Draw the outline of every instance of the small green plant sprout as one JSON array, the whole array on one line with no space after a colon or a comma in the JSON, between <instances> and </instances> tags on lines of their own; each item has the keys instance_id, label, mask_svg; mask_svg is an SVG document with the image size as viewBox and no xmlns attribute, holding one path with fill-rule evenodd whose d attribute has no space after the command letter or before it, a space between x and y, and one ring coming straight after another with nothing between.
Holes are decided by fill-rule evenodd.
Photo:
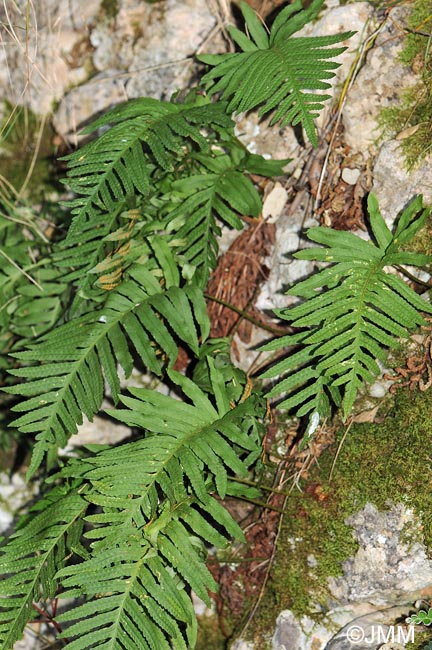
<instances>
[{"instance_id":1,"label":"small green plant sprout","mask_svg":"<svg viewBox=\"0 0 432 650\"><path fill-rule=\"evenodd\" d=\"M432 606L428 611L420 610L416 613L411 615L410 617L406 619L407 623L411 624L422 625L428 626L432 624ZM424 650L432 650L432 640L428 645Z\"/></svg>"}]
</instances>

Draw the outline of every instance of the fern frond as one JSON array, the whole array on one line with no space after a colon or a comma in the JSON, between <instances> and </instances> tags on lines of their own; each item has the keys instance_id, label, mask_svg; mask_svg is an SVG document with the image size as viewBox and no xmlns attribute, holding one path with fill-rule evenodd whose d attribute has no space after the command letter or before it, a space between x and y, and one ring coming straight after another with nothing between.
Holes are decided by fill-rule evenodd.
<instances>
[{"instance_id":1,"label":"fern frond","mask_svg":"<svg viewBox=\"0 0 432 650\"><path fill-rule=\"evenodd\" d=\"M174 371L169 371L170 380L182 389L190 404L146 389L131 389L132 397L120 398L126 409L111 411L111 416L144 430L146 438L104 451L71 464L62 471L64 477L76 477L89 484L87 499L101 510L86 519L93 527L85 536L92 541L92 557L80 564L62 569L58 576L66 590L65 597L83 593L94 600L61 616L59 620L77 621L65 634L78 637L66 646L70 650L82 650L86 648L149 648L156 650L195 647L195 615L184 589L186 584L208 604L208 590L216 590L217 586L205 565L205 542L219 547L225 546L228 536L243 538L241 530L222 505L211 494L215 489L220 496L226 495L228 472L246 476L250 452L259 452L258 444L248 434L248 418L257 418L256 398L250 398L231 409L227 396L223 376L208 358L214 402L189 379ZM244 461L232 450L232 441L244 452Z\"/></svg>"},{"instance_id":2,"label":"fern frond","mask_svg":"<svg viewBox=\"0 0 432 650\"><path fill-rule=\"evenodd\" d=\"M80 538L83 526L83 518L88 505L75 486L70 492L57 487L37 504L38 514L28 515L26 523L9 539L6 545L0 548L0 572L2 576L0 583L0 609L1 613L0 632L0 646L5 650L12 648L15 641L19 640L28 621L34 617L33 602L38 603L42 594L45 599L55 598L58 582L55 576L56 572L64 566L67 554L80 546Z\"/></svg>"},{"instance_id":3,"label":"fern frond","mask_svg":"<svg viewBox=\"0 0 432 650\"><path fill-rule=\"evenodd\" d=\"M0 214L0 333L4 333L9 339L12 334L23 340L34 338L47 331L58 322L69 294L67 286L60 280L58 271L50 267L50 251L46 241L36 232L29 230Z\"/></svg>"},{"instance_id":4,"label":"fern frond","mask_svg":"<svg viewBox=\"0 0 432 650\"><path fill-rule=\"evenodd\" d=\"M179 249L188 264L196 270L196 278L199 286L205 287L211 272L215 268L218 250L217 237L221 232L216 220L240 230L243 226L238 214L258 217L261 209L261 201L257 192L249 178L235 168L236 166L228 155L221 154L213 157L195 155L195 159L199 161L206 171L174 182L172 188L176 200L181 202L169 214L169 229L176 232L176 238L184 241L184 245Z\"/></svg>"},{"instance_id":5,"label":"fern frond","mask_svg":"<svg viewBox=\"0 0 432 650\"><path fill-rule=\"evenodd\" d=\"M142 97L113 108L86 129L85 134L106 126L111 128L76 152L64 158L68 161L68 185L79 197L68 203L74 218L66 242L79 244L79 232L88 228L90 222L95 228L95 222L117 210L126 208L126 200L136 194L147 195L149 191L149 176L155 164L166 170L173 169L173 159L184 156L183 146L188 139L205 152L208 148L206 138L200 133L203 128L218 129L230 127L232 123L225 111L225 106L220 104L208 104L203 106L175 104Z\"/></svg>"},{"instance_id":6,"label":"fern frond","mask_svg":"<svg viewBox=\"0 0 432 650\"><path fill-rule=\"evenodd\" d=\"M233 123L227 114L223 104L211 104L201 97L188 104L177 104L150 99L137 99L115 107L87 128L86 133L101 128L111 127L98 138L65 158L69 165L67 183L78 196L67 204L71 211L73 218L66 240L56 248L55 261L66 281L77 285L81 297L74 300L73 315L79 314L82 298L90 298L100 303L102 293L91 271L106 263L113 263L112 256L119 252L109 238L123 226L122 217L143 203L144 198L149 202L156 190L158 178L164 174L169 176L176 166L193 150L209 151L209 142L217 133L232 130ZM118 285L123 268L119 265L102 275L102 286L112 287ZM145 213L140 216L143 226L148 219ZM207 138L201 132L204 128L207 132ZM134 251L139 256L139 248Z\"/></svg>"},{"instance_id":7,"label":"fern frond","mask_svg":"<svg viewBox=\"0 0 432 650\"><path fill-rule=\"evenodd\" d=\"M201 55L199 59L213 67L202 79L211 95L220 91L223 99L229 101L228 110L238 113L261 106L258 113L262 115L276 109L270 124L278 122L283 126L289 123L302 125L310 141L316 146L317 140L314 120L330 95L316 94L311 91L328 89L331 85L326 81L332 78L339 64L332 60L346 50L346 46L330 47L351 37L355 32L346 32L338 35L321 37L290 37L315 16L323 4L323 0L314 0L308 9L304 11L302 1L298 0L280 12L268 35L247 2L241 2L241 9L245 19L249 37L231 26L229 33L243 51L239 53L216 55Z\"/></svg>"},{"instance_id":8,"label":"fern frond","mask_svg":"<svg viewBox=\"0 0 432 650\"><path fill-rule=\"evenodd\" d=\"M176 286L175 265L165 263L165 282L167 287L165 292L156 278L144 267L136 266L130 272L130 279L111 293L103 308L71 321L44 336L28 350L14 354L21 362L42 364L11 370L12 375L23 378L26 382L3 390L9 393L31 398L14 407L15 411L25 413L13 423L23 432L36 434L36 443L29 471L30 475L38 468L45 454L53 448L63 447L82 421L82 411L91 420L101 406L104 389L104 374L114 398L118 400L119 386L117 363L122 367L126 376L130 375L133 365L129 341L147 368L159 375L164 364L173 365L178 355L177 338L197 354L199 344L197 339L207 337L209 328L204 300L201 293L193 286L181 289ZM168 259L168 253L160 243L157 254Z\"/></svg>"},{"instance_id":9,"label":"fern frond","mask_svg":"<svg viewBox=\"0 0 432 650\"><path fill-rule=\"evenodd\" d=\"M233 134L227 131L223 137L210 142L211 146L207 153L191 152L186 165L181 165L168 185L168 190L164 192L167 179L162 179L161 185L165 228L176 243L177 259L184 277L202 287L206 286L210 273L215 268L218 251L217 237L223 224L239 229L244 226L239 216L259 217L262 207L261 198L254 185L246 174L255 173L264 176L281 175L288 160L267 161L261 156L249 153Z\"/></svg>"},{"instance_id":10,"label":"fern frond","mask_svg":"<svg viewBox=\"0 0 432 650\"><path fill-rule=\"evenodd\" d=\"M60 616L59 622L78 621L68 628L64 636L77 638L66 645L67 650L99 649L146 650L170 650L174 647L183 650L194 647L196 638L196 629L192 604L185 594L176 585L172 575L164 561L157 557L155 550L148 544L141 544L135 539L128 546L118 547L115 554L109 552L99 553L95 559L60 572L59 577L66 587L72 587L70 594L81 592L94 599ZM113 564L121 554L121 560Z\"/></svg>"},{"instance_id":11,"label":"fern frond","mask_svg":"<svg viewBox=\"0 0 432 650\"><path fill-rule=\"evenodd\" d=\"M386 348L397 348L400 339L408 336L409 332L426 323L421 312L432 313L432 306L413 291L401 278L384 269L394 263L420 265L431 261L431 257L400 250L400 245L409 241L424 223L431 211L422 209L421 198L414 201L402 214L393 237L380 214L376 198L371 194L368 204L371 228L377 243L365 241L353 234L322 227L312 228L307 233L309 239L322 244L324 248L309 248L294 255L299 259L322 260L332 265L293 287L288 293L303 298L304 302L286 310L278 310L279 317L290 321L294 328L303 328L301 332L266 345L264 349L275 350L288 345L298 350L263 373L263 378L273 378L285 375L269 392L269 397L287 394L280 405L288 408L299 407L296 412L300 416L314 411L324 416L329 414L331 401L337 404L342 400L343 416L347 417L363 382L372 383L379 372L378 362L386 363Z\"/></svg>"}]
</instances>

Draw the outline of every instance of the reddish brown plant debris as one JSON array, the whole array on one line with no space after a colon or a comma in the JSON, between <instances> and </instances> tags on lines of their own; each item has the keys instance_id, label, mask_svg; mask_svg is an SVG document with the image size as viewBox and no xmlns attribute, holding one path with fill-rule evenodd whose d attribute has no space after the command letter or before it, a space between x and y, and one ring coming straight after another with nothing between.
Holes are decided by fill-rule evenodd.
<instances>
[{"instance_id":1,"label":"reddish brown plant debris","mask_svg":"<svg viewBox=\"0 0 432 650\"><path fill-rule=\"evenodd\" d=\"M371 185L371 179L362 157L355 154L351 151L350 147L345 144L343 128L340 124L335 136L329 134L329 145L331 149L326 164L320 189L319 187L324 161L325 152L315 158L315 165L311 166L309 177L311 195L316 196L319 188L320 198L320 204L316 214L321 217L323 224L339 230L365 229L364 210L364 197ZM358 180L352 185L343 179L343 170L359 170Z\"/></svg>"},{"instance_id":2,"label":"reddish brown plant debris","mask_svg":"<svg viewBox=\"0 0 432 650\"><path fill-rule=\"evenodd\" d=\"M384 379L389 379L396 382L390 388L390 392L394 393L398 387L409 387L410 390L419 389L421 392L427 390L432 384L432 319L427 319L430 324L424 328L425 332L420 338L416 337L418 345L418 352L407 357L405 367L396 367L394 370L397 375L384 375Z\"/></svg>"},{"instance_id":3,"label":"reddish brown plant debris","mask_svg":"<svg viewBox=\"0 0 432 650\"><path fill-rule=\"evenodd\" d=\"M228 637L231 633L229 622L238 621L242 618L259 595L261 588L266 576L268 565L273 555L279 525L280 511L284 506L285 494L272 493L267 502L268 508L253 511L254 521L250 521L251 517L248 511L243 524L246 540L246 544L239 548L235 556L222 563L210 563L209 568L216 580L220 586L219 592L215 596L221 631Z\"/></svg>"},{"instance_id":4,"label":"reddish brown plant debris","mask_svg":"<svg viewBox=\"0 0 432 650\"><path fill-rule=\"evenodd\" d=\"M253 302L260 284L267 279L269 271L265 264L266 257L270 255L275 237L275 225L267 223L262 220L252 220L250 227L242 232L236 239L225 254L220 257L217 267L210 279L207 289L207 294L215 299L208 301L208 311L210 320L212 324L211 337L224 337L232 335L236 331L243 342L250 342L252 324L235 311L221 303L230 304L242 312L246 312L255 319L262 320L263 316L253 307Z\"/></svg>"}]
</instances>

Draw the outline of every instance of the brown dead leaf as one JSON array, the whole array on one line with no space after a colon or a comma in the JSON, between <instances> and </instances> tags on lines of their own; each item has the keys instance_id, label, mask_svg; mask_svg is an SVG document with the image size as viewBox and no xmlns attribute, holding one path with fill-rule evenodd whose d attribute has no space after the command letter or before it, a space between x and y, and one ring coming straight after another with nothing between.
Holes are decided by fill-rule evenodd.
<instances>
[{"instance_id":1,"label":"brown dead leaf","mask_svg":"<svg viewBox=\"0 0 432 650\"><path fill-rule=\"evenodd\" d=\"M375 417L379 408L380 405L378 405L372 408L373 409L366 410L352 417L353 422L360 423L370 422L374 422L375 421Z\"/></svg>"}]
</instances>

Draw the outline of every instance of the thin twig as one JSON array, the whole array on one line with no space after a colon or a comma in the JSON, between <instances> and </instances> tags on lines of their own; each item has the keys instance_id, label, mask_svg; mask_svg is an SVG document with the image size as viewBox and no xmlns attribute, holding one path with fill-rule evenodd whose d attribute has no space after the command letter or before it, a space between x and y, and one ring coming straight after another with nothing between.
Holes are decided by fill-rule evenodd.
<instances>
[{"instance_id":1,"label":"thin twig","mask_svg":"<svg viewBox=\"0 0 432 650\"><path fill-rule=\"evenodd\" d=\"M279 519L278 528L274 542L271 555L268 561L268 565L266 571L258 596L250 612L247 620L241 632L240 636L243 637L246 631L254 617L265 592L270 574L271 568L272 568L282 527L284 512L285 514L286 504L289 497L285 496L282 507L281 516ZM283 467L281 477L282 479L286 470Z\"/></svg>"},{"instance_id":2,"label":"thin twig","mask_svg":"<svg viewBox=\"0 0 432 650\"><path fill-rule=\"evenodd\" d=\"M345 431L337 450L333 461L329 477L329 481L331 481L337 460L338 460L339 454L345 441L347 435L352 425L354 420L352 419L351 419Z\"/></svg>"},{"instance_id":3,"label":"thin twig","mask_svg":"<svg viewBox=\"0 0 432 650\"><path fill-rule=\"evenodd\" d=\"M325 176L328 163L332 148L342 116L343 109L345 105L349 92L363 64L364 58L366 54L383 28L386 21L383 21L375 31L360 45L358 53L351 67L342 89L341 96L339 100L337 112L337 118L334 125L331 138L327 148L326 154L321 172L314 205L313 210L315 214L321 202L321 192ZM366 23L364 29L366 29L368 23Z\"/></svg>"},{"instance_id":4,"label":"thin twig","mask_svg":"<svg viewBox=\"0 0 432 650\"><path fill-rule=\"evenodd\" d=\"M42 286L23 269L8 255L0 248L0 255L1 255L12 265L21 273L31 282L41 291L43 291L43 290Z\"/></svg>"},{"instance_id":5,"label":"thin twig","mask_svg":"<svg viewBox=\"0 0 432 650\"><path fill-rule=\"evenodd\" d=\"M41 120L37 137L34 150L32 157L26 176L22 185L17 195L18 199L22 197L30 181L32 175L39 155L40 149L48 115L44 114Z\"/></svg>"},{"instance_id":6,"label":"thin twig","mask_svg":"<svg viewBox=\"0 0 432 650\"><path fill-rule=\"evenodd\" d=\"M204 296L207 299L215 302L225 307L230 309L241 316L243 318L249 321L258 327L265 330L277 335L285 335L288 333L287 330L282 329L273 327L262 322L252 316L248 313L240 309L234 305L212 295L205 293Z\"/></svg>"}]
</instances>

